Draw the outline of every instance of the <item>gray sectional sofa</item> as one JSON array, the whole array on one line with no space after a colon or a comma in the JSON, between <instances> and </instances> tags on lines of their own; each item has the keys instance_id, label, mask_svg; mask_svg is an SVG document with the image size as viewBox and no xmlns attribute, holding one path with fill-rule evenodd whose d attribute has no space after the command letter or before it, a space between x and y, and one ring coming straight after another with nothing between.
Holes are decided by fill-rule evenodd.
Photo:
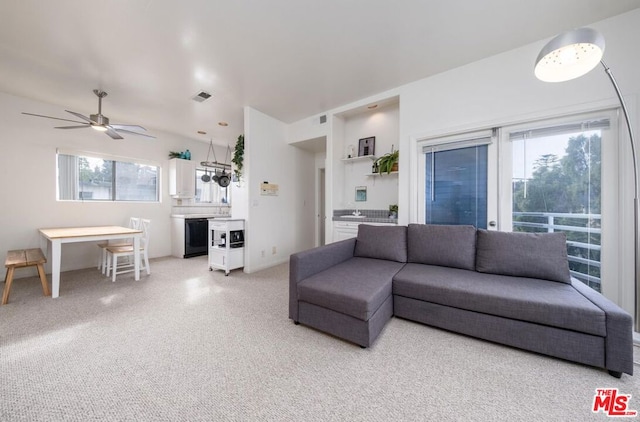
<instances>
[{"instance_id":1,"label":"gray sectional sofa","mask_svg":"<svg viewBox=\"0 0 640 422\"><path fill-rule=\"evenodd\" d=\"M613 376L620 377L622 373L633 374L632 316L602 295L570 276L566 248L566 239L564 233L513 233L477 230L472 226L413 225L392 227L361 224L357 237L294 254L290 257L290 284L289 317L297 324L304 324L365 347L372 344L390 318L395 316L475 337L605 369Z\"/></svg>"}]
</instances>

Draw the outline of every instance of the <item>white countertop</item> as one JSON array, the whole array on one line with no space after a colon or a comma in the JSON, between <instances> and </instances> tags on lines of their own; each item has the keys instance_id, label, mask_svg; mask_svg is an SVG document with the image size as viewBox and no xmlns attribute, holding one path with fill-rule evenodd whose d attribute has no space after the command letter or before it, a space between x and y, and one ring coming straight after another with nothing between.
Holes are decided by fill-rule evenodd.
<instances>
[{"instance_id":1,"label":"white countertop","mask_svg":"<svg viewBox=\"0 0 640 422\"><path fill-rule=\"evenodd\" d=\"M206 213L202 213L200 214L171 214L170 217L173 218L229 218L229 216L228 215L218 214Z\"/></svg>"},{"instance_id":2,"label":"white countertop","mask_svg":"<svg viewBox=\"0 0 640 422\"><path fill-rule=\"evenodd\" d=\"M216 219L214 220L227 221L244 221L244 219L233 218L229 216L224 216L226 217L212 217Z\"/></svg>"}]
</instances>

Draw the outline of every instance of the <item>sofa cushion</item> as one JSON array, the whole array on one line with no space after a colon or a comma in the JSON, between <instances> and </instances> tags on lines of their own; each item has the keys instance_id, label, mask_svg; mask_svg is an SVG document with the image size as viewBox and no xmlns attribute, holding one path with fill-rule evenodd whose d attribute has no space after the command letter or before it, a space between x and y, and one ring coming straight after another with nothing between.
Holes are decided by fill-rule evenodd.
<instances>
[{"instance_id":1,"label":"sofa cushion","mask_svg":"<svg viewBox=\"0 0 640 422\"><path fill-rule=\"evenodd\" d=\"M298 283L297 288L298 300L310 303L348 315L367 322L384 301L391 296L392 277L401 269L404 264L392 261L354 257L308 278Z\"/></svg>"},{"instance_id":2,"label":"sofa cushion","mask_svg":"<svg viewBox=\"0 0 640 422\"><path fill-rule=\"evenodd\" d=\"M566 243L566 235L560 232L552 233L531 233L478 230L477 237L476 270L480 272L523 277L537 278L571 284L571 278L569 270Z\"/></svg>"},{"instance_id":3,"label":"sofa cushion","mask_svg":"<svg viewBox=\"0 0 640 422\"><path fill-rule=\"evenodd\" d=\"M413 264L407 264L394 276L393 287L393 294L466 310L591 334L603 337L607 336L605 312L595 305L570 284L560 283L546 280L481 273L451 268Z\"/></svg>"},{"instance_id":4,"label":"sofa cushion","mask_svg":"<svg viewBox=\"0 0 640 422\"><path fill-rule=\"evenodd\" d=\"M473 270L475 269L476 249L476 230L473 226L465 225L440 225L418 224L409 224L407 234L408 254L407 258L408 262L436 265Z\"/></svg>"},{"instance_id":5,"label":"sofa cushion","mask_svg":"<svg viewBox=\"0 0 640 422\"><path fill-rule=\"evenodd\" d=\"M407 239L406 226L378 226L363 224L359 224L354 256L367 258L371 258L395 261L400 262L407 262Z\"/></svg>"}]
</instances>

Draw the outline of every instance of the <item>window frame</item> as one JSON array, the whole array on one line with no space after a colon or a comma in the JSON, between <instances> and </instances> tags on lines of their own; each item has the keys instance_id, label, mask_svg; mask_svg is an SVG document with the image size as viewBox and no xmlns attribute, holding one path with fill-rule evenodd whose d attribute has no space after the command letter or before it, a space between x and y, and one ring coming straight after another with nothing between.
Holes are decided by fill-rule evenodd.
<instances>
[{"instance_id":1,"label":"window frame","mask_svg":"<svg viewBox=\"0 0 640 422\"><path fill-rule=\"evenodd\" d=\"M195 172L195 190L194 203L199 204L207 204L219 206L231 206L231 184L224 188L220 186L212 180L209 182L203 182L201 179L202 173L207 172L213 176L211 167L196 167ZM207 187L213 190L213 185L217 185L219 189L224 190L225 195L221 196L227 199L227 202L219 201L206 201L202 200L203 196L203 191L201 190L200 195L198 195L198 186L201 186L201 189ZM230 172L226 174L233 180L234 176L230 169L224 168ZM222 169L216 167L216 171ZM212 197L214 196L212 192Z\"/></svg>"},{"instance_id":2,"label":"window frame","mask_svg":"<svg viewBox=\"0 0 640 422\"><path fill-rule=\"evenodd\" d=\"M87 202L98 203L102 202L109 203L161 203L161 198L162 166L154 161L129 157L118 156L101 153L86 151L63 149L56 149L56 202ZM65 199L61 198L61 174L60 155L73 157L77 160L81 158L99 159L112 162L111 192L110 199L87 199L81 197L79 187L79 176L76 169L75 174L71 176L76 186L73 199ZM117 173L118 163L152 167L156 169L155 200L147 199L118 199L117 184Z\"/></svg>"},{"instance_id":3,"label":"window frame","mask_svg":"<svg viewBox=\"0 0 640 422\"><path fill-rule=\"evenodd\" d=\"M425 194L426 188L424 174L426 166L426 152L437 152L481 145L487 145L488 149L487 154L487 221L497 220L498 186L497 158L498 154L497 150L498 144L497 132L492 129L482 129L425 137L417 140L416 144L418 177L417 182L418 192L417 213L417 222L424 224L426 208L425 201ZM495 230L495 227L489 226L488 230Z\"/></svg>"}]
</instances>

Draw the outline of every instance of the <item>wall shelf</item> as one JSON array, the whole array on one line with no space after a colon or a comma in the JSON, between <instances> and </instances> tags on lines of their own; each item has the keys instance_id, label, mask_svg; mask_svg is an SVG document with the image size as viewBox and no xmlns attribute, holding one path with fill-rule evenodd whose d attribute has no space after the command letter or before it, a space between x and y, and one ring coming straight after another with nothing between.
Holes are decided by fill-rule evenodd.
<instances>
[{"instance_id":1,"label":"wall shelf","mask_svg":"<svg viewBox=\"0 0 640 422\"><path fill-rule=\"evenodd\" d=\"M365 156L361 156L350 158L345 158L341 159L341 161L346 162L354 162L368 160L374 161L378 158L376 156L372 155L367 155Z\"/></svg>"},{"instance_id":2,"label":"wall shelf","mask_svg":"<svg viewBox=\"0 0 640 422\"><path fill-rule=\"evenodd\" d=\"M365 176L370 177L374 177L381 176L381 174L379 173L367 173L369 174L365 174ZM383 173L382 176L390 176L397 175L398 173L398 171L392 171L391 173L387 174L388 173Z\"/></svg>"}]
</instances>

